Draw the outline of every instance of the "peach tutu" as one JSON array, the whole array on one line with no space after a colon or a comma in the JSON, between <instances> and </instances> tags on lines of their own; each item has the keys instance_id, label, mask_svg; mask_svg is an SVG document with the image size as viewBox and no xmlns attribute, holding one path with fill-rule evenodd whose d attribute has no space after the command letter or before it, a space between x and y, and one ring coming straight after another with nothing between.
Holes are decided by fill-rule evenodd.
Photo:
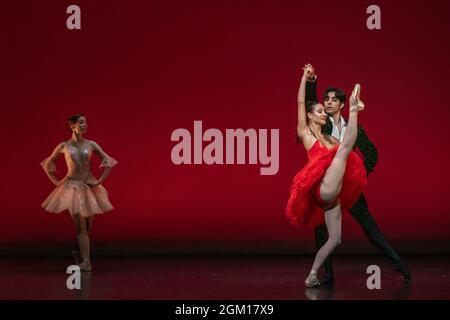
<instances>
[{"instance_id":1,"label":"peach tutu","mask_svg":"<svg viewBox=\"0 0 450 320\"><path fill-rule=\"evenodd\" d=\"M78 214L84 217L88 217L97 214L101 214L114 209L109 200L107 190L100 184L96 186L92 187L97 181L90 169L91 159L92 154L96 153L102 160L100 167L114 167L118 162L103 151L99 145L93 141L85 139L82 144L77 147L68 142L63 142L58 145L50 156L42 161L40 164L47 172L56 172L55 160L62 155L64 155L68 169L68 173L61 183L52 191L42 204L43 209L51 213L60 213L67 209L73 216Z\"/></svg>"},{"instance_id":2,"label":"peach tutu","mask_svg":"<svg viewBox=\"0 0 450 320\"><path fill-rule=\"evenodd\" d=\"M42 207L47 211L51 213L60 213L65 210L67 210L72 214L79 214L84 217L88 217L96 214L100 214L114 209L108 198L108 191L101 185L93 187L88 186L87 184L80 180L75 180L67 179L53 190L47 198L42 204Z\"/></svg>"}]
</instances>

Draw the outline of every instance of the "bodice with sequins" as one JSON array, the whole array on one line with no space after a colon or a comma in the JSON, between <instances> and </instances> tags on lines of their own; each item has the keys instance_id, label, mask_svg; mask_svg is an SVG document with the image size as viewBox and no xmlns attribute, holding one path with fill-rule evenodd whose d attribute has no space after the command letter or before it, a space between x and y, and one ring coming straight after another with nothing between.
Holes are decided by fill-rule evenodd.
<instances>
[{"instance_id":1,"label":"bodice with sequins","mask_svg":"<svg viewBox=\"0 0 450 320\"><path fill-rule=\"evenodd\" d=\"M91 144L86 142L81 145L77 147L67 142L62 150L62 152L64 155L67 166L67 177L71 179L78 180L84 180L94 178L92 174L90 166L93 149Z\"/></svg>"}]
</instances>

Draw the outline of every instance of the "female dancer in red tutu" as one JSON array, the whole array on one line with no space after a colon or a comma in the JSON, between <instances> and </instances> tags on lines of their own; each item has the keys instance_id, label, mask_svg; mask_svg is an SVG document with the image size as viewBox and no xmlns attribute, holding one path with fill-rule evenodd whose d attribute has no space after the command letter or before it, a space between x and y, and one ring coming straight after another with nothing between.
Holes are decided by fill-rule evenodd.
<instances>
[{"instance_id":1,"label":"female dancer in red tutu","mask_svg":"<svg viewBox=\"0 0 450 320\"><path fill-rule=\"evenodd\" d=\"M308 76L314 72L312 65L308 64L303 69L304 71L298 94L298 120L297 133L307 151L309 162L295 177L290 192L286 213L287 217L291 223L297 226L304 225L314 227L323 224L324 219L328 230L329 238L317 253L310 273L305 281L305 287L319 287L320 283L317 276L317 272L327 257L341 241L341 209L351 208L360 195L366 182L366 170L361 159L353 150L357 135L357 120L358 114L365 106L359 98L360 87L357 83L350 99L350 111L345 135L341 144L335 138L321 133L321 128L326 122L327 116L323 105L315 101L305 102L305 87Z\"/></svg>"},{"instance_id":2,"label":"female dancer in red tutu","mask_svg":"<svg viewBox=\"0 0 450 320\"><path fill-rule=\"evenodd\" d=\"M89 232L92 226L94 215L114 209L109 201L106 189L101 185L110 173L112 167L118 163L117 161L106 154L96 142L82 138L87 129L87 121L84 115L74 115L68 119L72 135L71 139L60 143L49 157L42 161L41 165L52 182L57 186L42 204L44 209L52 213L59 213L68 209L77 229L77 239L79 251L73 253L76 262L82 271L91 271ZM102 160L100 167L105 167L99 180L95 178L90 169L91 156L94 151ZM55 175L56 171L55 161L60 155L64 155L68 170L66 176L59 181Z\"/></svg>"}]
</instances>

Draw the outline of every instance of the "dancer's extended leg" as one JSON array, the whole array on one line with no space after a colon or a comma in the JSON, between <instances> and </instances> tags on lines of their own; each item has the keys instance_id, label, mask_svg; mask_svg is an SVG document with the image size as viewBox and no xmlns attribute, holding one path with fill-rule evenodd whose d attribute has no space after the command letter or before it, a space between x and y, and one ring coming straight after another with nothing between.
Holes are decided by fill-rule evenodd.
<instances>
[{"instance_id":1,"label":"dancer's extended leg","mask_svg":"<svg viewBox=\"0 0 450 320\"><path fill-rule=\"evenodd\" d=\"M357 122L358 112L353 110L350 114L347 127L344 138L337 151L321 182L320 189L320 195L323 201L331 203L336 199L340 191L345 170L347 158L352 150L357 138Z\"/></svg>"},{"instance_id":2,"label":"dancer's extended leg","mask_svg":"<svg viewBox=\"0 0 450 320\"><path fill-rule=\"evenodd\" d=\"M341 188L346 165L347 158L352 150L357 138L357 126L358 112L363 109L363 104L358 104L359 94L359 88L357 91L355 86L354 93L350 99L350 113L346 131L344 138L337 151L320 184L320 195L322 200L327 203L335 206L325 211L325 218L329 236L328 240L321 248L316 255L311 271L305 282L306 287L312 287L320 285L317 277L317 273L320 267L336 246L340 244L341 240L341 212L339 203L337 198Z\"/></svg>"}]
</instances>

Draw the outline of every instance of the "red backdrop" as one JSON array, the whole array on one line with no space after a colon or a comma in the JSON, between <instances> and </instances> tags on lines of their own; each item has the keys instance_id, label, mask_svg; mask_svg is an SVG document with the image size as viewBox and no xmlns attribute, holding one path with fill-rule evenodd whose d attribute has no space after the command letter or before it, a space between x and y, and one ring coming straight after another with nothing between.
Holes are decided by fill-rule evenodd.
<instances>
[{"instance_id":1,"label":"red backdrop","mask_svg":"<svg viewBox=\"0 0 450 320\"><path fill-rule=\"evenodd\" d=\"M379 161L365 191L372 212L384 232L401 252L419 253L450 252L450 208L448 204L449 109L447 95L450 87L449 64L450 1L376 1L381 8L382 30L368 30L366 9L372 1L107 1L8 1L2 5L1 104L2 166L0 244L3 252L48 250L74 241L75 230L67 215L53 216L39 206L53 188L39 164L59 142L71 138L65 119L72 114L81 112L87 115L89 126L87 137L96 141L119 162L105 183L115 210L95 220L93 236L97 250L136 252L309 252L314 247L311 229L294 229L285 219L284 212L292 177L306 163L306 152L295 143L296 97L302 64L311 62L319 75L319 94L329 85L341 86L349 93L355 81L362 84L362 95L367 107L359 119L379 151ZM203 120L203 128L256 128L280 128L280 169L276 176L260 176L259 165L174 166L170 159L172 131L179 127L193 130L193 120ZM349 215L344 215L342 252L372 252L362 231ZM71 3L81 6L82 30L72 32L66 28L66 9ZM66 172L63 159L58 164L59 174Z\"/></svg>"}]
</instances>

